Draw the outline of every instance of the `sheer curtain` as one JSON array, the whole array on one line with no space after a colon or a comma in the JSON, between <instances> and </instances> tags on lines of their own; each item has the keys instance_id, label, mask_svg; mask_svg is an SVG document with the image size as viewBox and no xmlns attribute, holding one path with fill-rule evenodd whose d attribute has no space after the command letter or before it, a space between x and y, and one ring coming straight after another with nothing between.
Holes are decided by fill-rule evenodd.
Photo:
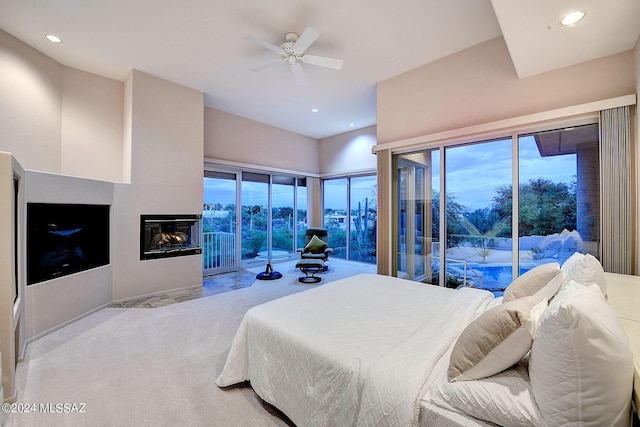
<instances>
[{"instance_id":1,"label":"sheer curtain","mask_svg":"<svg viewBox=\"0 0 640 427\"><path fill-rule=\"evenodd\" d=\"M632 207L634 186L632 180L631 119L629 105L600 111L600 129L601 193L601 261L605 271L623 274L631 274L633 269L632 265L633 231L633 214Z\"/></svg>"}]
</instances>

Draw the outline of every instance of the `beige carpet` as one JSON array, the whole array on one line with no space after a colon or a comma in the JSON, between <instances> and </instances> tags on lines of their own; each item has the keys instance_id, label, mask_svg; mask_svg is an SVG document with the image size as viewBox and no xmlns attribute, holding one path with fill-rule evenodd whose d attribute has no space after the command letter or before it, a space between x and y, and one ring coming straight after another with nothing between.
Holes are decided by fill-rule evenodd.
<instances>
[{"instance_id":1,"label":"beige carpet","mask_svg":"<svg viewBox=\"0 0 640 427\"><path fill-rule=\"evenodd\" d=\"M257 281L251 287L159 308L105 308L28 345L24 361L17 368L17 403L34 405L35 412L8 415L6 426L285 426L286 422L265 408L249 386L221 390L213 383L224 364L233 336L246 310L255 305L316 286L296 283L300 273L291 262L273 265L285 277L274 281ZM375 272L374 266L337 260L332 262L329 272L320 274L324 283L361 272ZM55 410L57 404L69 404L59 407L62 413L40 412L46 406Z\"/></svg>"}]
</instances>

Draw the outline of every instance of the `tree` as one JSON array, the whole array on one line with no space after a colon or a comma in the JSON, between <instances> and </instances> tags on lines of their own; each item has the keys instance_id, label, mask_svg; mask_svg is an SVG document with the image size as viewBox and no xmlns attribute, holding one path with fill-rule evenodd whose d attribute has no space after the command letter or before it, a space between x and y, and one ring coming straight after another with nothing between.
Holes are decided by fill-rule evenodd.
<instances>
[{"instance_id":1,"label":"tree","mask_svg":"<svg viewBox=\"0 0 640 427\"><path fill-rule=\"evenodd\" d=\"M538 235L548 235L561 232L564 228L572 230L576 228L576 187L575 182L569 184L561 182L555 182L542 178L534 178L519 187L519 236ZM496 188L496 195L493 199L493 207L498 213L501 219L511 218L512 206L512 185L504 185Z\"/></svg>"},{"instance_id":2,"label":"tree","mask_svg":"<svg viewBox=\"0 0 640 427\"><path fill-rule=\"evenodd\" d=\"M464 217L466 210L465 206L455 201L454 195L447 195L446 210L447 234L447 248L451 248L459 245L465 241L465 236L469 234L468 223ZM440 199L439 192L433 192L433 200L431 204L432 212L432 236L439 236L439 218L440 208L439 201Z\"/></svg>"}]
</instances>

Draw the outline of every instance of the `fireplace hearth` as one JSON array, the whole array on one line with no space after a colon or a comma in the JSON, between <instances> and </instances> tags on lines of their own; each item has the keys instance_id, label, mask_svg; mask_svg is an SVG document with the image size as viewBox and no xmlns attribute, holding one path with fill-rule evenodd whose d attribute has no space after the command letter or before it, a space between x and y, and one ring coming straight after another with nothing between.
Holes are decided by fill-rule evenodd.
<instances>
[{"instance_id":1,"label":"fireplace hearth","mask_svg":"<svg viewBox=\"0 0 640 427\"><path fill-rule=\"evenodd\" d=\"M160 214L156 215L141 215L140 224L140 259L144 260L200 254L202 250L200 242L201 215L175 215Z\"/></svg>"}]
</instances>

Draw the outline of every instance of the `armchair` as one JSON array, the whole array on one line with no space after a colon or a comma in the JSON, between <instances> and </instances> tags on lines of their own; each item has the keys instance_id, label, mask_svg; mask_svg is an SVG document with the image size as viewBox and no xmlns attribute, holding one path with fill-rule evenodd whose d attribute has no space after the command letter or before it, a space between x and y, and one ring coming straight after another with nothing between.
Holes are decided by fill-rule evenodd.
<instances>
[{"instance_id":1,"label":"armchair","mask_svg":"<svg viewBox=\"0 0 640 427\"><path fill-rule=\"evenodd\" d=\"M301 259L308 259L317 260L325 262L328 261L329 254L333 252L333 248L328 247L328 233L326 228L311 227L306 230L304 241L304 248L300 248L297 250L301 255Z\"/></svg>"}]
</instances>

